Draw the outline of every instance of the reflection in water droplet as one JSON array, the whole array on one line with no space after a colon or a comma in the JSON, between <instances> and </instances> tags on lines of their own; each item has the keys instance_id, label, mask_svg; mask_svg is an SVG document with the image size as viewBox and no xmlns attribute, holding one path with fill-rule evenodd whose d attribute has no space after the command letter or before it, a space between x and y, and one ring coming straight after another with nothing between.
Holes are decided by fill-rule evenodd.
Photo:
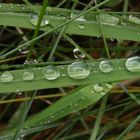
<instances>
[{"instance_id":1,"label":"reflection in water droplet","mask_svg":"<svg viewBox=\"0 0 140 140\"><path fill-rule=\"evenodd\" d=\"M31 70L27 69L25 69L22 74L22 79L25 81L29 81L34 79L34 74Z\"/></svg>"},{"instance_id":2,"label":"reflection in water droplet","mask_svg":"<svg viewBox=\"0 0 140 140\"><path fill-rule=\"evenodd\" d=\"M100 20L102 24L113 25L117 25L119 22L119 18L116 17L108 14L99 14Z\"/></svg>"},{"instance_id":3,"label":"reflection in water droplet","mask_svg":"<svg viewBox=\"0 0 140 140\"><path fill-rule=\"evenodd\" d=\"M90 73L90 69L88 65L83 62L76 62L72 63L72 64L68 66L67 71L69 76L74 79L84 79L88 77Z\"/></svg>"},{"instance_id":4,"label":"reflection in water droplet","mask_svg":"<svg viewBox=\"0 0 140 140\"><path fill-rule=\"evenodd\" d=\"M111 65L110 61L106 60L105 61L101 61L99 65L99 68L101 72L108 73L112 71L113 71L113 67Z\"/></svg>"},{"instance_id":5,"label":"reflection in water droplet","mask_svg":"<svg viewBox=\"0 0 140 140\"><path fill-rule=\"evenodd\" d=\"M85 27L83 24L79 24L78 27L78 28L82 30L86 28Z\"/></svg>"},{"instance_id":6,"label":"reflection in water droplet","mask_svg":"<svg viewBox=\"0 0 140 140\"><path fill-rule=\"evenodd\" d=\"M43 73L45 79L50 80L54 80L58 78L59 76L60 78L60 73L57 67L50 65L48 66L47 66L42 69L42 73Z\"/></svg>"},{"instance_id":7,"label":"reflection in water droplet","mask_svg":"<svg viewBox=\"0 0 140 140\"><path fill-rule=\"evenodd\" d=\"M2 73L0 77L0 81L3 83L11 82L14 78L11 72L10 71L6 71Z\"/></svg>"},{"instance_id":8,"label":"reflection in water droplet","mask_svg":"<svg viewBox=\"0 0 140 140\"><path fill-rule=\"evenodd\" d=\"M128 58L125 64L127 69L132 72L140 72L140 57L136 56L130 58Z\"/></svg>"},{"instance_id":9,"label":"reflection in water droplet","mask_svg":"<svg viewBox=\"0 0 140 140\"><path fill-rule=\"evenodd\" d=\"M75 48L73 51L74 57L77 59L83 59L85 56L86 55L79 50L80 49Z\"/></svg>"},{"instance_id":10,"label":"reflection in water droplet","mask_svg":"<svg viewBox=\"0 0 140 140\"><path fill-rule=\"evenodd\" d=\"M136 24L140 24L140 18L136 17L132 15L129 15L129 21L130 21Z\"/></svg>"},{"instance_id":11,"label":"reflection in water droplet","mask_svg":"<svg viewBox=\"0 0 140 140\"><path fill-rule=\"evenodd\" d=\"M39 17L37 16L39 15L32 15L30 19L30 21L35 27L37 25ZM48 20L44 18L42 21L40 26L42 27L48 25L49 24Z\"/></svg>"},{"instance_id":12,"label":"reflection in water droplet","mask_svg":"<svg viewBox=\"0 0 140 140\"><path fill-rule=\"evenodd\" d=\"M99 84L95 84L93 87L94 91L97 92L102 92L103 90L103 86Z\"/></svg>"}]
</instances>

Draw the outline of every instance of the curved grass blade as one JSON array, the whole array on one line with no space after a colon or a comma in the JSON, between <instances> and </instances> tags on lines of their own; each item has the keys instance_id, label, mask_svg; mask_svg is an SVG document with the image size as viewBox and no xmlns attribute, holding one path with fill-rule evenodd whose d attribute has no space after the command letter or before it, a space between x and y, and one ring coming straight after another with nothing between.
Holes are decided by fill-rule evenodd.
<instances>
[{"instance_id":1,"label":"curved grass blade","mask_svg":"<svg viewBox=\"0 0 140 140\"><path fill-rule=\"evenodd\" d=\"M13 26L31 29L34 29L35 27L31 22L31 18L33 13L31 13L31 9L27 6L23 5L19 6L15 5L14 4L10 6L5 4L1 4L0 11L0 18L3 20L0 20L0 25ZM99 24L96 20L96 17L98 13L94 12L88 13L85 12L84 15L78 18L73 20L73 18L67 21L67 22L63 25L68 24L67 28L65 32L69 34L81 35L88 36L101 36ZM106 36L106 38L113 38L125 40L131 40L138 41L140 40L140 36L139 35L140 31L139 26L126 26L119 24L115 25L115 26L107 24L103 24L102 26ZM50 24L39 29L45 31L51 31L52 29L53 28L63 24L65 21L66 17L70 14L70 10L65 9L53 8L48 7L47 10L47 15L44 16L44 19L48 20ZM74 17L78 16L82 12L73 10L73 13ZM36 9L34 13L38 13L40 9L40 5L39 7L35 6L32 6L33 9ZM54 31L58 31L60 30L56 30ZM64 13L66 14L61 14ZM8 18L8 23L7 21Z\"/></svg>"},{"instance_id":2,"label":"curved grass blade","mask_svg":"<svg viewBox=\"0 0 140 140\"><path fill-rule=\"evenodd\" d=\"M105 95L115 84L116 83L111 83L113 84L109 87L106 83L105 85L104 83L100 85L103 86L103 91L99 93L99 92L94 91L93 86L94 88L95 84L88 85L62 98L48 108L39 113L34 116L30 118L25 122L23 127L22 130L22 135L26 135L24 133L24 130L28 130L27 129L35 126L51 124L60 119L71 113L75 112L75 113L84 108L95 103ZM10 135L14 136L11 134L15 133L16 129L15 129L10 132L9 131L9 136ZM0 137L0 138L1 139L3 136ZM8 135L7 136L8 138Z\"/></svg>"}]
</instances>

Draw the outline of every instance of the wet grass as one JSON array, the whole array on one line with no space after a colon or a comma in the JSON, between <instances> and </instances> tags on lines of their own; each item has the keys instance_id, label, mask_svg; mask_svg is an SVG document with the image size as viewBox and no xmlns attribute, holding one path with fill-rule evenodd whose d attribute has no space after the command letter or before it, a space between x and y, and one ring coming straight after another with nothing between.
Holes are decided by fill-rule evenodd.
<instances>
[{"instance_id":1,"label":"wet grass","mask_svg":"<svg viewBox=\"0 0 140 140\"><path fill-rule=\"evenodd\" d=\"M27 1L29 0L15 1L10 0L0 2L0 47L0 99L0 132L1 130L0 140L11 139L17 140L20 139L29 139L36 140L40 139L47 140L66 140L70 139L75 140L81 139L86 140L115 140L140 139L139 126L139 107L140 103L139 94L140 61L139 52L140 31L139 2L136 0L132 1L128 0L103 0L90 0L85 2L77 0L65 1L67 0L57 1Z\"/></svg>"}]
</instances>

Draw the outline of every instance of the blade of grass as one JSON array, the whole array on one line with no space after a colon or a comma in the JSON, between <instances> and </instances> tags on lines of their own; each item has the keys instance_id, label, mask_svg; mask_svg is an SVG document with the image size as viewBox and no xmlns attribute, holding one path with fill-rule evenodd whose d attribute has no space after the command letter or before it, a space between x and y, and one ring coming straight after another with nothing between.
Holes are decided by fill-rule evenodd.
<instances>
[{"instance_id":1,"label":"blade of grass","mask_svg":"<svg viewBox=\"0 0 140 140\"><path fill-rule=\"evenodd\" d=\"M106 0L93 7L81 13L75 17L61 24L56 27L55 27L49 31L44 33L37 37L36 37L33 39L21 45L15 49L12 50L8 52L2 56L0 58L2 59L12 54L18 50L24 47L25 46L29 46L30 44L31 43L39 39L52 32L58 29L71 22L85 14L90 12L103 5L109 1L110 0Z\"/></svg>"},{"instance_id":2,"label":"blade of grass","mask_svg":"<svg viewBox=\"0 0 140 140\"><path fill-rule=\"evenodd\" d=\"M108 95L106 95L102 100L99 110L99 112L96 119L92 134L91 135L90 140L96 140L96 138L98 134L99 129L101 122L104 112L108 97Z\"/></svg>"},{"instance_id":3,"label":"blade of grass","mask_svg":"<svg viewBox=\"0 0 140 140\"><path fill-rule=\"evenodd\" d=\"M37 25L36 25L34 33L32 38L33 40L36 36L37 38L38 32L39 34L40 26L46 11L46 7L48 6L48 0L44 0L43 3L43 5L41 9L37 23ZM30 53L28 55L28 59L31 55L31 51L32 51L34 47L35 42L34 40L31 44L30 49Z\"/></svg>"}]
</instances>

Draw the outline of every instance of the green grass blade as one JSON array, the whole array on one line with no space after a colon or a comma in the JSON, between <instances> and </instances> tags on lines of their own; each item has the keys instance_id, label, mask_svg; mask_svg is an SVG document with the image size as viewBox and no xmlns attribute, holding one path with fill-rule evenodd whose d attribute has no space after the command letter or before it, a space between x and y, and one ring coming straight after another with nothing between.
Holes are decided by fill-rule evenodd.
<instances>
[{"instance_id":1,"label":"green grass blade","mask_svg":"<svg viewBox=\"0 0 140 140\"><path fill-rule=\"evenodd\" d=\"M22 91L26 91L42 89L49 88L54 88L70 86L77 85L85 85L95 83L101 83L106 82L119 81L128 79L132 79L140 77L140 73L138 72L131 72L126 69L125 63L127 59L112 59L114 60L110 60L110 62L113 68L113 71L109 73L104 73L99 70L99 64L103 61L93 62L87 63L87 67L89 67L90 73L87 78L84 78L84 80L74 79L70 77L67 71L67 69L69 65L64 65L56 66L56 70L57 68L60 74L60 78L59 76L56 80L46 80L43 73L42 72L44 67L29 67L29 66L23 69L17 70L8 71L9 74L9 71L11 76L12 74L12 80L8 82L3 82L2 80L4 79L2 75L5 73L3 73L1 74L0 81L0 93L4 93ZM26 73L27 70L33 77L31 80L27 81L22 78L24 78L23 75L24 71Z\"/></svg>"},{"instance_id":2,"label":"green grass blade","mask_svg":"<svg viewBox=\"0 0 140 140\"><path fill-rule=\"evenodd\" d=\"M24 124L22 131L22 135L24 135L24 128L30 128L36 125L40 125L45 124L43 125L50 124L71 113L76 112L77 112L82 109L86 107L95 103L105 95L112 87L108 87L107 85L102 84L103 88L103 92L100 93L96 92L93 90L94 84L92 84L84 87L62 98L48 108L39 113L32 117L27 120ZM12 130L11 133L15 133L15 130ZM112 86L114 85L113 83Z\"/></svg>"}]
</instances>

